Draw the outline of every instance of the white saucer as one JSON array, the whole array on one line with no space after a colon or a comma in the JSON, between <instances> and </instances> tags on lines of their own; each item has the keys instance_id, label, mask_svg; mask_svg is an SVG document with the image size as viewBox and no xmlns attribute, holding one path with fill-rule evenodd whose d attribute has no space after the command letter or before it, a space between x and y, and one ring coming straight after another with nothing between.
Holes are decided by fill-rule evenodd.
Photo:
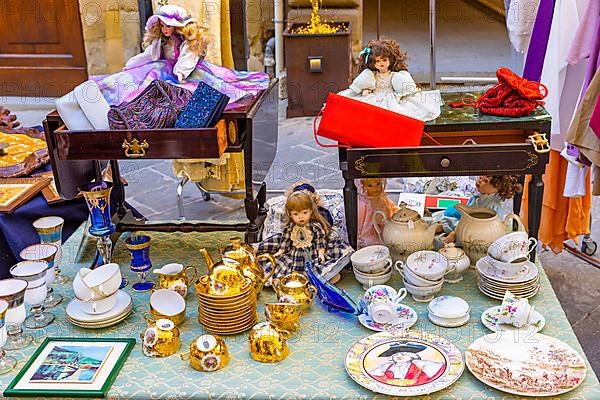
<instances>
[{"instance_id":1,"label":"white saucer","mask_svg":"<svg viewBox=\"0 0 600 400\"><path fill-rule=\"evenodd\" d=\"M96 323L117 318L118 317L127 312L128 307L130 307L132 303L132 297L126 292L119 290L117 296L117 302L114 308L103 314L89 314L83 311L80 305L82 301L76 298L72 300L69 303L66 308L66 315L72 320L84 323Z\"/></svg>"},{"instance_id":2,"label":"white saucer","mask_svg":"<svg viewBox=\"0 0 600 400\"><path fill-rule=\"evenodd\" d=\"M529 261L525 264L528 268L527 272L521 275L515 277L509 278L497 275L497 269L487 262L484 258L479 259L476 263L476 267L479 273L480 274L487 278L501 283L512 284L523 283L528 282L536 278L539 274L539 270L537 266L533 263Z\"/></svg>"},{"instance_id":3,"label":"white saucer","mask_svg":"<svg viewBox=\"0 0 600 400\"><path fill-rule=\"evenodd\" d=\"M448 321L443 318L441 318L437 317L430 312L428 312L428 317L431 322L436 325L443 327L459 327L466 324L468 322L470 318L470 314L468 313L463 317L460 319L455 319L451 322Z\"/></svg>"},{"instance_id":4,"label":"white saucer","mask_svg":"<svg viewBox=\"0 0 600 400\"><path fill-rule=\"evenodd\" d=\"M116 319L104 322L101 322L93 324L88 324L79 322L68 318L68 321L72 324L76 326L88 329L94 329L110 327L119 323L126 319L128 316L132 314L132 310L130 310L124 314Z\"/></svg>"},{"instance_id":5,"label":"white saucer","mask_svg":"<svg viewBox=\"0 0 600 400\"><path fill-rule=\"evenodd\" d=\"M485 286L478 285L479 290L484 294L491 298L498 300L503 300L505 292L506 291L500 292L493 292L488 289L485 288ZM537 286L533 288L530 292L523 293L518 295L517 297L520 298L526 298L526 299L530 298L534 296L538 293L541 286L541 284L538 284Z\"/></svg>"},{"instance_id":6,"label":"white saucer","mask_svg":"<svg viewBox=\"0 0 600 400\"><path fill-rule=\"evenodd\" d=\"M416 323L418 318L417 314L414 309L403 304L398 304L396 309L397 313L397 316L395 320L386 324L380 324L372 320L371 317L366 314L362 314L358 316L358 319L361 324L367 328L378 332L393 329L408 329Z\"/></svg>"},{"instance_id":7,"label":"white saucer","mask_svg":"<svg viewBox=\"0 0 600 400\"><path fill-rule=\"evenodd\" d=\"M498 323L495 316L500 313L502 306L495 306L490 308L489 308L482 313L481 322L489 329L494 332L505 331L513 331L517 330L522 331L533 331L537 333L542 330L545 325L545 317L535 309L534 310L531 318L532 322L525 326L518 328L512 325Z\"/></svg>"}]
</instances>

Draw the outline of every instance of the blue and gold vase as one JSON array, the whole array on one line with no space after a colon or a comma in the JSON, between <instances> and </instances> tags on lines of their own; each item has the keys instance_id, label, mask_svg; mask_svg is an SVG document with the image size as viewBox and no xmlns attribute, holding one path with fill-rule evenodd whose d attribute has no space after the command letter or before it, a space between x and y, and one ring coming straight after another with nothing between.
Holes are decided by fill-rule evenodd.
<instances>
[{"instance_id":1,"label":"blue and gold vase","mask_svg":"<svg viewBox=\"0 0 600 400\"><path fill-rule=\"evenodd\" d=\"M138 291L147 291L154 288L155 284L146 280L147 273L152 266L149 254L150 252L150 236L144 235L133 235L125 241L126 246L130 253L131 258L130 269L137 274L140 280L132 285L133 290Z\"/></svg>"},{"instance_id":2,"label":"blue and gold vase","mask_svg":"<svg viewBox=\"0 0 600 400\"><path fill-rule=\"evenodd\" d=\"M94 182L83 185L78 188L84 197L90 213L91 221L91 225L89 228L89 233L94 236L107 236L111 234L115 231L115 225L111 222L110 201L110 195L113 184L104 180L99 182ZM104 260L105 263L110 262L109 260Z\"/></svg>"}]
</instances>

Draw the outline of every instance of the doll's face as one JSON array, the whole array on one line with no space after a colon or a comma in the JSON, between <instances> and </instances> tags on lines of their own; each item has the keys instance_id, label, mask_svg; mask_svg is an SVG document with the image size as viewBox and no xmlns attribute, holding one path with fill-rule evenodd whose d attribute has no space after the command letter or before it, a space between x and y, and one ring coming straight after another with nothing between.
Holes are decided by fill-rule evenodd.
<instances>
[{"instance_id":1,"label":"doll's face","mask_svg":"<svg viewBox=\"0 0 600 400\"><path fill-rule=\"evenodd\" d=\"M367 196L370 196L380 194L382 191L382 181L380 180L371 179L367 180L363 183L364 185Z\"/></svg>"},{"instance_id":2,"label":"doll's face","mask_svg":"<svg viewBox=\"0 0 600 400\"><path fill-rule=\"evenodd\" d=\"M165 25L162 21L160 22L161 30L162 34L167 37L168 37L172 36L175 31L176 28L171 26Z\"/></svg>"},{"instance_id":3,"label":"doll's face","mask_svg":"<svg viewBox=\"0 0 600 400\"><path fill-rule=\"evenodd\" d=\"M375 66L377 70L381 73L387 72L389 68L390 64L389 59L378 56L375 59Z\"/></svg>"},{"instance_id":4,"label":"doll's face","mask_svg":"<svg viewBox=\"0 0 600 400\"><path fill-rule=\"evenodd\" d=\"M476 183L476 187L478 191L482 194L492 194L497 193L497 189L491 184L491 177L489 176L481 176L477 179Z\"/></svg>"},{"instance_id":5,"label":"doll's face","mask_svg":"<svg viewBox=\"0 0 600 400\"><path fill-rule=\"evenodd\" d=\"M309 222L310 220L311 214L311 210L309 209L305 209L300 211L294 210L290 211L290 216L294 224L302 226Z\"/></svg>"}]
</instances>

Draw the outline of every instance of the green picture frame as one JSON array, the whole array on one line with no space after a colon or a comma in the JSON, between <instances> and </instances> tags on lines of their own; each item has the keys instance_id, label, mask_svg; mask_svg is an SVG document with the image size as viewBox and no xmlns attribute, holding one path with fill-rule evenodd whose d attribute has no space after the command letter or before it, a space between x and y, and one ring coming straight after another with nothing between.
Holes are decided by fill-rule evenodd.
<instances>
[{"instance_id":1,"label":"green picture frame","mask_svg":"<svg viewBox=\"0 0 600 400\"><path fill-rule=\"evenodd\" d=\"M62 337L47 337L3 392L3 397L49 397L92 398L101 398L105 397L130 353L135 345L136 340L132 338L84 338ZM107 343L114 343L125 344L118 355L116 360L112 366L110 371L99 389L63 389L58 388L54 389L43 388L37 389L31 389L17 388L24 376L34 363L36 363L46 348L54 342L68 342L79 343L83 342L96 344ZM62 383L53 383L53 385L59 386ZM102 366L97 370L100 372Z\"/></svg>"}]
</instances>

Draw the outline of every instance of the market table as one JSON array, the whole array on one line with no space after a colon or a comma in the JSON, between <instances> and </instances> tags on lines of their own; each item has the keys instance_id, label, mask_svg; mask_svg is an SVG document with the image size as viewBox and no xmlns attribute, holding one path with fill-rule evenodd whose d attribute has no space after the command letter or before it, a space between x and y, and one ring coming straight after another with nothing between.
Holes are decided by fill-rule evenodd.
<instances>
[{"instance_id":1,"label":"market table","mask_svg":"<svg viewBox=\"0 0 600 400\"><path fill-rule=\"evenodd\" d=\"M529 184L528 213L528 228L530 236L537 238L540 222L544 184L541 177L549 160L551 116L540 106L531 115L526 117L498 117L480 113L472 107L451 108L448 104L474 98L481 93L464 92L460 93L442 93L445 104L438 119L425 123L425 133L420 146L396 148L339 148L339 163L345 183L344 196L348 233L350 244L355 247L357 242L357 190L353 180L359 178L382 178L436 176L517 175L522 177L531 173L532 178ZM515 199L515 214L520 212L520 194Z\"/></svg>"},{"instance_id":2,"label":"market table","mask_svg":"<svg viewBox=\"0 0 600 400\"><path fill-rule=\"evenodd\" d=\"M148 310L149 293L133 293L130 286L125 289L133 295L134 313L121 323L113 327L99 330L88 330L75 327L67 322L64 312L65 303L52 311L58 316L55 323L35 334L40 342L45 336L136 338L137 343L109 392L107 397L115 399L137 399L160 398L183 399L193 398L246 399L344 398L348 399L387 398L362 388L346 374L344 367L346 352L355 341L373 333L360 325L354 316L330 313L316 300L308 312L301 320L301 331L289 339L290 354L288 358L277 364L263 364L250 359L247 334L224 337L231 354L230 364L218 372L203 373L193 369L176 355L162 359L145 358L142 354L139 335L146 326L141 314ZM408 298L403 302L418 311L419 320L410 330L422 330L439 334L454 342L462 352L476 339L490 332L479 321L482 311L498 303L478 292L475 282L475 271L471 269L467 273L464 281L456 284L445 284L441 294L462 296L472 307L470 323L460 328L441 328L431 324L427 319L426 303L417 303ZM197 249L205 247L215 255L214 249L225 246L231 233L202 234L198 233L152 233L152 238L151 258L157 267L169 262L198 265L201 272L207 270ZM585 356L543 270L541 275L542 289L530 302L546 317L546 325L542 333L559 338ZM503 399L518 398L487 387L481 383L465 368L463 375L455 384L428 397L434 399ZM193 338L205 332L197 320L197 303L193 292L187 297L187 318L182 327L182 352L186 350ZM582 385L561 398L594 399L600 398L600 387L596 376L587 362L588 372ZM70 256L65 257L64 273L72 277L77 269L88 265L95 252L95 244L92 240L84 242L80 258L67 265ZM121 269L131 280L135 279L129 269L129 255L121 240L116 246L113 260L121 265ZM340 284L355 299L363 293L349 271L345 271ZM32 347L21 351L10 352L19 360L17 368L21 368L36 348ZM73 256L76 252L81 232L81 228L65 245L66 253ZM264 289L259 304L259 321L264 320L262 302L275 300L272 289ZM1 388L5 388L17 373L17 370L0 377ZM68 284L58 289L67 299L72 296L72 287ZM400 287L397 276L391 285Z\"/></svg>"}]
</instances>

